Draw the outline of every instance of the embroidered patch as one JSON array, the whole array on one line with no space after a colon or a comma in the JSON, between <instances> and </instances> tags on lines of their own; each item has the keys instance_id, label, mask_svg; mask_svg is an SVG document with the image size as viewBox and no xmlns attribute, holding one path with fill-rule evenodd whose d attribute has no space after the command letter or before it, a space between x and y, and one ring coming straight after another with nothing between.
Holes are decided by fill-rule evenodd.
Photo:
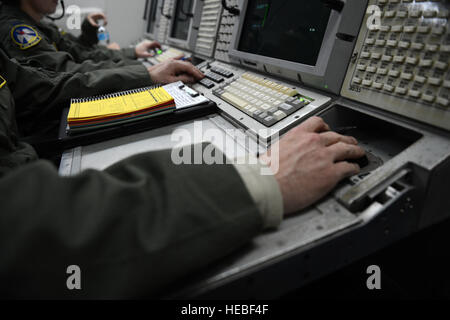
<instances>
[{"instance_id":1,"label":"embroidered patch","mask_svg":"<svg viewBox=\"0 0 450 320\"><path fill-rule=\"evenodd\" d=\"M6 80L0 75L0 88L1 88L6 84Z\"/></svg>"},{"instance_id":2,"label":"embroidered patch","mask_svg":"<svg viewBox=\"0 0 450 320\"><path fill-rule=\"evenodd\" d=\"M11 37L14 43L18 45L21 50L25 50L34 46L38 44L42 39L38 32L30 26L21 24L15 26L11 31Z\"/></svg>"}]
</instances>

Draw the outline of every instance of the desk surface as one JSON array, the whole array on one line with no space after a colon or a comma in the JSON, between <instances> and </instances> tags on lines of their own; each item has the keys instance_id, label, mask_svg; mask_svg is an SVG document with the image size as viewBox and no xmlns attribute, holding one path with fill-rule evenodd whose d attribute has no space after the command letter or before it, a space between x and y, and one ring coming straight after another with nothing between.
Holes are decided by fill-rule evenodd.
<instances>
[{"instance_id":1,"label":"desk surface","mask_svg":"<svg viewBox=\"0 0 450 320\"><path fill-rule=\"evenodd\" d=\"M322 201L299 214L284 220L278 229L258 236L249 245L205 271L168 294L168 297L187 296L265 298L275 297L332 271L407 234L416 227L416 221L420 213L415 205L409 217L409 224L404 222L404 218L396 219L399 211L389 212L390 205L375 202L363 211L356 214L349 212L336 198L336 194L331 194ZM220 116L215 115L206 118L166 127L68 151L63 156L60 168L60 175L71 175L90 168L102 170L112 164L136 153L172 148L180 143L172 139L175 132L179 132L179 137L191 138L185 144L198 143L208 141L217 145L218 138L224 142L219 148L230 158L240 157L248 153L255 154L265 151L262 147L247 143L246 136L227 132L235 127ZM375 172L380 178L384 172L404 166L407 162L416 162L426 168L434 167L446 156L442 149L449 146L449 141L424 132L424 138ZM385 219L385 215L389 216L389 226L392 230L388 238L385 234L385 225L371 222L378 219ZM423 149L430 148L430 144L434 145L435 154L424 154ZM217 132L218 128L221 133L219 137L211 138L210 133ZM366 238L372 231L374 235L373 239ZM322 252L312 251L323 247ZM312 253L316 260L311 258Z\"/></svg>"}]
</instances>

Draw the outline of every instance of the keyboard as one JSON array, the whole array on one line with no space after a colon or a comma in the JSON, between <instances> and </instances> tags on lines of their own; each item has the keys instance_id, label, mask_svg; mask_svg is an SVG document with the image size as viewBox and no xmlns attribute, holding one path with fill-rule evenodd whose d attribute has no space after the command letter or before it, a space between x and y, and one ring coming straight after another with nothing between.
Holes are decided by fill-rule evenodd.
<instances>
[{"instance_id":1,"label":"keyboard","mask_svg":"<svg viewBox=\"0 0 450 320\"><path fill-rule=\"evenodd\" d=\"M222 116L235 125L245 130L251 136L259 139L260 143L268 145L275 139L288 130L324 108L332 99L316 92L290 84L281 80L259 74L242 68L218 61L211 61L198 66L206 77L193 86L194 89L216 103Z\"/></svg>"},{"instance_id":2,"label":"keyboard","mask_svg":"<svg viewBox=\"0 0 450 320\"><path fill-rule=\"evenodd\" d=\"M156 50L154 56L148 59L149 63L155 64L163 62L174 58L185 54L185 53L181 51L174 48L168 47L170 48L160 50Z\"/></svg>"},{"instance_id":3,"label":"keyboard","mask_svg":"<svg viewBox=\"0 0 450 320\"><path fill-rule=\"evenodd\" d=\"M342 92L343 96L400 114L450 130L450 109L449 100L450 78L448 71L450 52L450 38L448 30L448 21L450 2L443 0L426 1L398 0L371 0L369 5L378 5L381 11L381 23L370 30L366 22L371 16L367 14L360 33L354 54L355 59L351 63L347 73Z\"/></svg>"},{"instance_id":4,"label":"keyboard","mask_svg":"<svg viewBox=\"0 0 450 320\"><path fill-rule=\"evenodd\" d=\"M245 73L240 77L224 84L213 91L214 94L248 115L254 119L268 127L272 126L296 111L306 106L313 101L313 99L302 96L294 89L288 87L249 73Z\"/></svg>"}]
</instances>

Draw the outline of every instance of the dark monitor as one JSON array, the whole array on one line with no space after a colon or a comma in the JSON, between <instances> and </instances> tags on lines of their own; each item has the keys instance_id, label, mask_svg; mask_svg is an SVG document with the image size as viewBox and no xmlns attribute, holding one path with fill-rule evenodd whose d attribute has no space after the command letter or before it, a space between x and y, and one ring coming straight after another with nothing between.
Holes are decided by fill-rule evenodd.
<instances>
[{"instance_id":1,"label":"dark monitor","mask_svg":"<svg viewBox=\"0 0 450 320\"><path fill-rule=\"evenodd\" d=\"M156 23L157 14L158 6L158 0L152 0L149 7L148 16L147 33L150 34L154 34Z\"/></svg>"},{"instance_id":2,"label":"dark monitor","mask_svg":"<svg viewBox=\"0 0 450 320\"><path fill-rule=\"evenodd\" d=\"M192 14L194 2L194 0L177 0L174 14L170 37L174 39L182 40L184 41L188 40L189 33L190 29L191 17L188 15Z\"/></svg>"},{"instance_id":3,"label":"dark monitor","mask_svg":"<svg viewBox=\"0 0 450 320\"><path fill-rule=\"evenodd\" d=\"M241 51L253 54L311 66L316 66L330 17L332 11L325 6L323 2L319 0L287 0L283 1L277 0L249 0L237 49Z\"/></svg>"}]
</instances>

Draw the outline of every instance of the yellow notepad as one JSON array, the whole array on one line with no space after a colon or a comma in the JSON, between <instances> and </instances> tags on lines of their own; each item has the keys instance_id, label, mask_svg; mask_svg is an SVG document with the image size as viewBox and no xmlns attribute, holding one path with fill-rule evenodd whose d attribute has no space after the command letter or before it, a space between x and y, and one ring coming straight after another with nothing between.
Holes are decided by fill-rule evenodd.
<instances>
[{"instance_id":1,"label":"yellow notepad","mask_svg":"<svg viewBox=\"0 0 450 320\"><path fill-rule=\"evenodd\" d=\"M106 117L132 113L147 109L164 105L171 102L174 100L164 88L160 87L149 87L145 88L132 90L91 98L81 99L72 99L67 121L95 119L100 119Z\"/></svg>"}]
</instances>

